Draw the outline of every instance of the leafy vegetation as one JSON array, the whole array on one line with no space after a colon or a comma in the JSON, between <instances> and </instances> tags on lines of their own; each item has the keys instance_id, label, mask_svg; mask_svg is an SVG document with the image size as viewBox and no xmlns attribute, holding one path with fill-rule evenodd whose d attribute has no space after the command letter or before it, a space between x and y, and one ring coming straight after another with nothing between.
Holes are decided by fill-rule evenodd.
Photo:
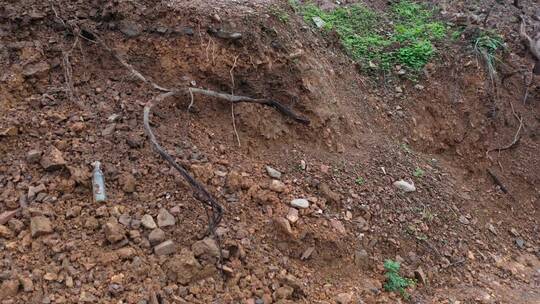
<instances>
[{"instance_id":1,"label":"leafy vegetation","mask_svg":"<svg viewBox=\"0 0 540 304\"><path fill-rule=\"evenodd\" d=\"M313 23L313 18L318 17L324 21L323 30L335 30L339 36L343 45L353 59L361 63L364 68L379 69L387 71L396 65L401 65L417 71L423 68L436 53L433 43L446 37L446 28L444 24L433 20L433 11L422 5L407 0L403 0L392 5L391 10L387 15L379 14L360 4L337 8L327 12L312 4L307 4L302 6L295 2L296 8L303 16L306 22ZM385 27L383 22L387 17L395 21L392 25Z\"/></svg>"},{"instance_id":2,"label":"leafy vegetation","mask_svg":"<svg viewBox=\"0 0 540 304\"><path fill-rule=\"evenodd\" d=\"M399 274L400 266L399 262L391 260L386 260L384 263L384 267L386 271L385 275L386 277L386 281L384 287L386 291L394 292L398 292L405 298L409 298L409 296L405 289L411 286L414 286L415 282L414 280L408 278L404 278Z\"/></svg>"},{"instance_id":3,"label":"leafy vegetation","mask_svg":"<svg viewBox=\"0 0 540 304\"><path fill-rule=\"evenodd\" d=\"M423 177L425 172L420 168L418 166L413 173L413 176L419 178Z\"/></svg>"},{"instance_id":4,"label":"leafy vegetation","mask_svg":"<svg viewBox=\"0 0 540 304\"><path fill-rule=\"evenodd\" d=\"M504 41L502 37L494 32L490 31L480 31L473 40L474 48L475 52L479 55L483 57L485 62L488 73L493 81L494 76L496 72L495 64L497 59L496 55L499 50L504 49Z\"/></svg>"},{"instance_id":5,"label":"leafy vegetation","mask_svg":"<svg viewBox=\"0 0 540 304\"><path fill-rule=\"evenodd\" d=\"M357 177L355 180L355 182L357 185L361 185L365 184L365 178L361 177Z\"/></svg>"}]
</instances>

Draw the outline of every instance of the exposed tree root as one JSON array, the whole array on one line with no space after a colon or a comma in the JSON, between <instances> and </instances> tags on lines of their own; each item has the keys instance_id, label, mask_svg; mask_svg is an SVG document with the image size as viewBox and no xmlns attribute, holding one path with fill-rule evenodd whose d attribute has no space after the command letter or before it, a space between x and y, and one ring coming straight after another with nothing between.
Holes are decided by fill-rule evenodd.
<instances>
[{"instance_id":1,"label":"exposed tree root","mask_svg":"<svg viewBox=\"0 0 540 304\"><path fill-rule=\"evenodd\" d=\"M499 186L502 191L506 194L508 194L508 190L507 189L502 183L498 177L489 169L487 169L487 172L493 180L495 184Z\"/></svg>"},{"instance_id":2,"label":"exposed tree root","mask_svg":"<svg viewBox=\"0 0 540 304\"><path fill-rule=\"evenodd\" d=\"M271 107L286 116L291 118L295 121L304 124L309 124L309 120L295 113L287 107L274 100L268 99L261 99L244 96L235 95L233 90L230 94L194 87L167 88L160 85L145 76L136 69L119 55L115 50L108 46L102 38L91 30L81 27L77 22L66 22L60 17L51 2L55 16L63 26L67 30L74 35L76 39L81 38L87 41L98 45L107 51L123 66L134 76L155 90L162 93L147 102L144 108L143 117L143 123L145 132L152 146L167 163L178 171L191 187L194 193L194 197L202 203L208 218L208 229L207 234L211 234L214 238L218 246L220 253L219 267L223 275L221 244L216 229L223 217L223 208L206 188L191 175L188 169L174 160L159 143L150 125L150 115L152 107L165 99L179 94L188 93L191 97L189 108L193 105L194 99L193 94L198 94L225 100L229 101L232 105L239 103L253 103ZM71 80L71 72L69 62L69 57L64 54L64 65L67 77L68 93L73 88L70 86ZM234 89L234 78L232 78Z\"/></svg>"},{"instance_id":3,"label":"exposed tree root","mask_svg":"<svg viewBox=\"0 0 540 304\"><path fill-rule=\"evenodd\" d=\"M223 217L223 208L202 184L192 177L188 169L175 161L163 148L158 142L150 125L150 115L152 107L165 99L180 94L187 93L191 96L190 107L193 103L193 94L198 94L225 100L229 101L233 105L239 103L253 103L271 107L275 109L282 114L291 118L295 121L304 124L309 124L309 120L295 113L287 107L276 101L269 99L260 99L230 94L194 87L186 87L169 89L158 84L143 75L111 48L96 34L88 30L84 29L80 32L87 32L86 39L98 44L113 55L132 75L149 85L155 90L163 92L147 102L144 108L143 119L143 123L146 134L153 147L163 159L165 159L172 167L176 169L192 188L195 198L202 203L208 218L208 229L207 234L211 234L214 238L220 250L220 269L223 275L221 244L216 229Z\"/></svg>"}]
</instances>

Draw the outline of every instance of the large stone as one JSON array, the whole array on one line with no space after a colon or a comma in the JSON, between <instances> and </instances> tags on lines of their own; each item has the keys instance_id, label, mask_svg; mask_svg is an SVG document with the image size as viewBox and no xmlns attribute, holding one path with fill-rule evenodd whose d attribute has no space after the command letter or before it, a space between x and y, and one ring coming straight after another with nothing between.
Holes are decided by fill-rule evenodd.
<instances>
[{"instance_id":1,"label":"large stone","mask_svg":"<svg viewBox=\"0 0 540 304\"><path fill-rule=\"evenodd\" d=\"M34 149L29 151L28 151L26 156L26 160L31 163L36 163L40 161L42 152L38 150Z\"/></svg>"},{"instance_id":2,"label":"large stone","mask_svg":"<svg viewBox=\"0 0 540 304\"><path fill-rule=\"evenodd\" d=\"M157 255L168 255L174 253L176 250L176 244L171 240L167 240L154 247L154 253Z\"/></svg>"},{"instance_id":3,"label":"large stone","mask_svg":"<svg viewBox=\"0 0 540 304\"><path fill-rule=\"evenodd\" d=\"M174 226L176 222L176 218L165 209L163 207L161 210L160 208L157 218L158 222L158 226L161 227Z\"/></svg>"},{"instance_id":4,"label":"large stone","mask_svg":"<svg viewBox=\"0 0 540 304\"><path fill-rule=\"evenodd\" d=\"M167 276L170 280L175 281L179 283L184 285L189 283L195 280L199 275L202 270L202 266L200 264L197 260L192 252L186 249L182 249L180 253L173 256L165 265L164 269L167 269Z\"/></svg>"},{"instance_id":5,"label":"large stone","mask_svg":"<svg viewBox=\"0 0 540 304\"><path fill-rule=\"evenodd\" d=\"M403 180L400 180L393 183L393 185L397 188L405 192L412 192L416 191L416 187L412 184Z\"/></svg>"},{"instance_id":6,"label":"large stone","mask_svg":"<svg viewBox=\"0 0 540 304\"><path fill-rule=\"evenodd\" d=\"M162 242L165 240L166 236L164 231L158 228L156 228L149 233L148 239L151 245L153 246Z\"/></svg>"},{"instance_id":7,"label":"large stone","mask_svg":"<svg viewBox=\"0 0 540 304\"><path fill-rule=\"evenodd\" d=\"M122 225L121 225L115 221L112 221L112 220L104 224L104 232L107 240L111 243L115 243L120 241L124 239L125 237L125 231Z\"/></svg>"},{"instance_id":8,"label":"large stone","mask_svg":"<svg viewBox=\"0 0 540 304\"><path fill-rule=\"evenodd\" d=\"M269 166L266 166L266 170L268 175L271 177L276 179L280 179L282 174L282 173L275 169Z\"/></svg>"},{"instance_id":9,"label":"large stone","mask_svg":"<svg viewBox=\"0 0 540 304\"><path fill-rule=\"evenodd\" d=\"M141 219L141 223L145 228L149 229L153 229L157 228L157 226L152 216L148 214L145 214Z\"/></svg>"},{"instance_id":10,"label":"large stone","mask_svg":"<svg viewBox=\"0 0 540 304\"><path fill-rule=\"evenodd\" d=\"M291 202L291 206L296 208L305 209L309 208L309 204L310 205L307 199L300 198L298 199L293 199Z\"/></svg>"},{"instance_id":11,"label":"large stone","mask_svg":"<svg viewBox=\"0 0 540 304\"><path fill-rule=\"evenodd\" d=\"M44 169L48 171L52 171L57 170L63 168L66 164L66 162L63 157L62 152L52 145L46 152L43 156L40 163Z\"/></svg>"},{"instance_id":12,"label":"large stone","mask_svg":"<svg viewBox=\"0 0 540 304\"><path fill-rule=\"evenodd\" d=\"M195 256L198 257L202 256L219 257L220 252L218 247L216 243L213 239L209 238L205 238L205 239L195 242L192 246L192 250Z\"/></svg>"},{"instance_id":13,"label":"large stone","mask_svg":"<svg viewBox=\"0 0 540 304\"><path fill-rule=\"evenodd\" d=\"M52 224L51 221L47 218L43 216L36 216L31 218L30 228L31 230L31 236L34 237L40 237L38 236L49 234L53 232Z\"/></svg>"}]
</instances>

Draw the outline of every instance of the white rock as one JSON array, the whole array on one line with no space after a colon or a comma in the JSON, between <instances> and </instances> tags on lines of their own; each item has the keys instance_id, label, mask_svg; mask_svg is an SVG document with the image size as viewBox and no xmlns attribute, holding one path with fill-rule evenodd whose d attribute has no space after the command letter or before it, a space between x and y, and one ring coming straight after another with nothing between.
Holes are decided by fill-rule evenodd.
<instances>
[{"instance_id":1,"label":"white rock","mask_svg":"<svg viewBox=\"0 0 540 304\"><path fill-rule=\"evenodd\" d=\"M393 185L397 188L404 191L405 192L412 192L416 191L416 187L412 184L403 180L400 180L393 183Z\"/></svg>"},{"instance_id":2,"label":"white rock","mask_svg":"<svg viewBox=\"0 0 540 304\"><path fill-rule=\"evenodd\" d=\"M276 179L280 179L282 174L282 173L275 169L269 166L266 166L266 170L269 176Z\"/></svg>"},{"instance_id":3,"label":"white rock","mask_svg":"<svg viewBox=\"0 0 540 304\"><path fill-rule=\"evenodd\" d=\"M308 200L304 199L300 198L302 199L293 199L291 202L291 206L298 208L303 209L309 208L309 204Z\"/></svg>"},{"instance_id":4,"label":"white rock","mask_svg":"<svg viewBox=\"0 0 540 304\"><path fill-rule=\"evenodd\" d=\"M319 17L317 16L313 16L315 17L312 17L313 22L314 22L317 27L317 28L321 28L325 26L326 22Z\"/></svg>"},{"instance_id":5,"label":"white rock","mask_svg":"<svg viewBox=\"0 0 540 304\"><path fill-rule=\"evenodd\" d=\"M300 169L302 170L306 170L307 166L306 162L305 160L301 160L300 163Z\"/></svg>"}]
</instances>

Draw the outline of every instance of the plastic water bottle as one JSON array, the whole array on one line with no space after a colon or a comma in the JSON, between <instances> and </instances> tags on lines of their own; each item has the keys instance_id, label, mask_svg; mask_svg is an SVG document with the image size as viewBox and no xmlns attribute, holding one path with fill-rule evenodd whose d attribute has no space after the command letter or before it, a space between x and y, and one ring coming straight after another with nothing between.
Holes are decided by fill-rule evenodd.
<instances>
[{"instance_id":1,"label":"plastic water bottle","mask_svg":"<svg viewBox=\"0 0 540 304\"><path fill-rule=\"evenodd\" d=\"M101 169L101 164L99 161L95 161L93 164L92 162L93 168L94 166L92 182L93 196L95 202L105 202L106 200L105 186L104 177L103 173Z\"/></svg>"}]
</instances>

